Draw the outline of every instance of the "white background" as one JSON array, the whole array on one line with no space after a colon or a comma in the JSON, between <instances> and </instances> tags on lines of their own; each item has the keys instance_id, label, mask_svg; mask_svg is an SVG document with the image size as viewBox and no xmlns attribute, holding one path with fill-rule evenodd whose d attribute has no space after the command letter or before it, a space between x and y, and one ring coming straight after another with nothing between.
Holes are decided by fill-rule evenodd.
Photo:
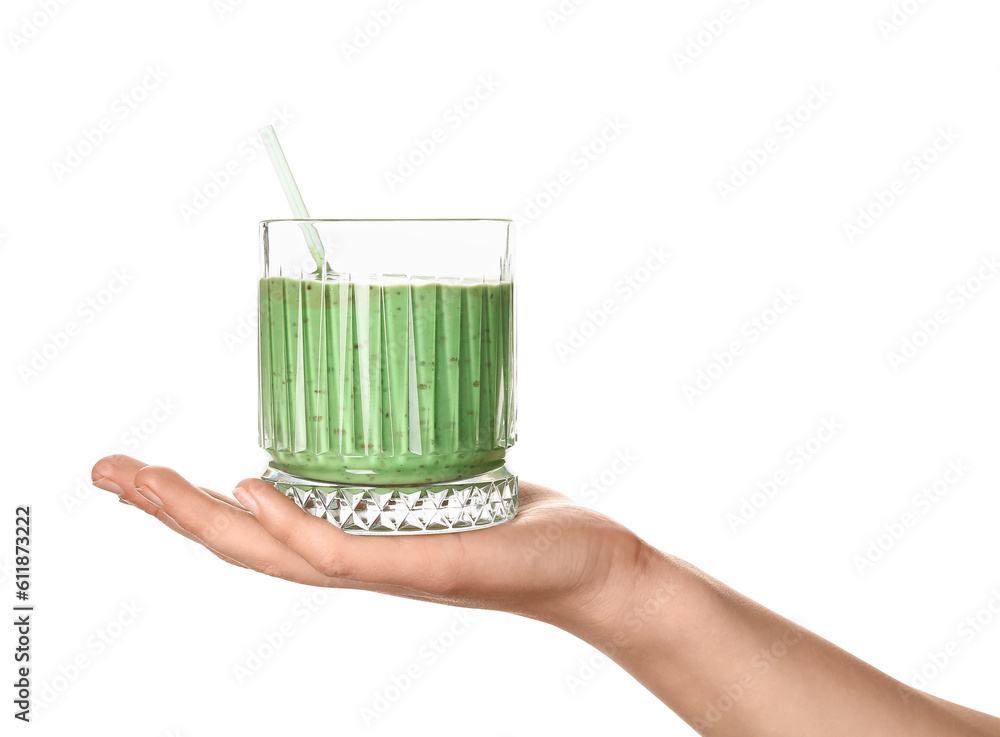
<instances>
[{"instance_id":1,"label":"white background","mask_svg":"<svg viewBox=\"0 0 1000 737\"><path fill-rule=\"evenodd\" d=\"M1000 279L995 277L959 307L955 289L974 278L981 258L998 253L997 4L987 0L905 3L914 13L889 31L890 0L677 2L590 0L556 23L552 2L410 1L350 60L344 48L388 2L242 2L221 15L218 3L68 2L47 19L42 1L8 0L2 12L0 255L2 261L4 533L2 607L10 606L14 506L33 505L34 691L52 702L35 708L34 732L62 736L88 723L107 735L330 734L365 732L364 710L413 663L422 673L370 727L373 733L592 734L637 730L689 735L689 729L615 666L581 668L596 651L543 624L482 611L435 663L419 653L453 625L457 610L355 592L335 592L306 620L302 600L319 592L229 567L87 483L93 461L116 450L175 467L194 481L225 491L264 465L256 436L255 347L247 323L254 311L258 220L288 215L266 156L248 156L247 140L279 110L292 118L280 135L314 217L525 217L518 242L520 429L515 469L618 518L650 540L906 682L951 640L958 652L927 684L930 692L987 711L1000 712L1000 618L983 607L1000 605L998 407ZM844 229L896 178L906 190L853 244ZM438 126L447 139L395 190L384 177ZM798 470L785 458L832 417L843 428ZM913 524L863 573L856 558L907 512ZM769 137L778 149L727 198L718 189ZM957 458L971 469L934 504L913 502ZM783 288L795 301L756 341L746 323L764 313ZM456 128L448 111L474 92L480 75L498 84ZM913 161L949 126L958 138L914 179ZM231 162L239 171L193 216L182 211ZM143 611L105 647L96 639L131 601ZM791 130L779 121L809 102L813 86L832 93ZM783 470L789 479L772 498L753 494L758 483ZM682 389L709 370L717 379L692 403ZM656 245L672 255L654 274L637 271ZM889 361L908 335L922 346L903 366ZM593 145L610 117L627 127L612 143ZM573 180L556 198L538 197L563 169ZM234 667L248 665L248 650L268 657L240 684ZM928 338L913 334L941 308L947 321ZM745 349L725 371L714 363L734 340ZM284 625L295 631L272 653L263 638ZM615 284L628 275L650 278L628 298ZM106 117L111 130L89 150L86 135ZM961 622L984 611L986 624L970 639ZM758 505L751 520L732 529L743 500ZM589 336L568 356L557 351L577 330ZM636 458L622 474L611 471L617 451ZM127 287L108 301L105 289L123 271ZM719 37L697 35L728 10ZM15 668L6 645L0 657L5 685ZM158 401L176 408L159 424L151 420ZM149 67L167 77L138 92ZM581 146L601 153L580 172ZM604 320L592 314L608 299L615 311Z\"/></svg>"}]
</instances>

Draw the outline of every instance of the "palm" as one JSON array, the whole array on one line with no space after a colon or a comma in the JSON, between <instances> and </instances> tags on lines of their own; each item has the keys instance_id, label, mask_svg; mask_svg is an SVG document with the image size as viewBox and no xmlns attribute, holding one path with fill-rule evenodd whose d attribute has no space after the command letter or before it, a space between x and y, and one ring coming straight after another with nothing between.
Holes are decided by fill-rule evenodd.
<instances>
[{"instance_id":1,"label":"palm","mask_svg":"<svg viewBox=\"0 0 1000 737\"><path fill-rule=\"evenodd\" d=\"M521 482L519 512L513 521L490 529L459 534L361 537L345 534L328 522L307 514L270 486L258 480L245 480L240 486L251 492L257 507L253 514L230 498L191 484L171 469L146 465L126 456L111 456L96 463L92 476L98 486L121 493L121 499L148 512L175 531L197 541L230 563L309 585L368 589L407 597L480 608L500 609L538 617L573 595L585 597L599 587L613 558L629 551L636 538L623 527L546 487Z\"/></svg>"}]
</instances>

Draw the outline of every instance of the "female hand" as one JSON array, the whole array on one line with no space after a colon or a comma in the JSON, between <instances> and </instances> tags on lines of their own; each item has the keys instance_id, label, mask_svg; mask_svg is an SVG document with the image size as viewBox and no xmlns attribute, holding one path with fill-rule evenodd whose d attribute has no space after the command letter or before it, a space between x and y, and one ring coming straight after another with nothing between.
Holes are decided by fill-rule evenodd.
<instances>
[{"instance_id":1,"label":"female hand","mask_svg":"<svg viewBox=\"0 0 1000 737\"><path fill-rule=\"evenodd\" d=\"M92 470L93 483L159 520L168 528L198 542L225 561L270 575L309 585L373 590L400 596L467 607L502 610L542 620L573 630L585 626L585 618L605 619L634 580L635 566L640 564L646 546L628 529L548 488L525 482L519 484L519 510L514 520L489 529L450 534L397 536L359 536L347 534L326 520L308 514L272 486L258 479L244 479L235 490L239 504L224 495L196 486L168 467L150 466L128 456L114 455L99 460Z\"/></svg>"},{"instance_id":2,"label":"female hand","mask_svg":"<svg viewBox=\"0 0 1000 737\"><path fill-rule=\"evenodd\" d=\"M912 689L833 645L744 597L681 560L660 553L619 524L547 488L524 482L519 485L520 507L515 519L494 528L453 534L405 536L353 536L304 511L270 485L257 479L243 480L234 492L240 503L194 485L170 469L146 465L127 456L110 456L94 465L93 482L160 520L165 526L206 546L224 561L309 585L366 589L412 598L463 606L507 611L552 623L603 650L700 733L726 737L878 735L906 734L910 737L998 737L1000 720Z\"/></svg>"}]
</instances>

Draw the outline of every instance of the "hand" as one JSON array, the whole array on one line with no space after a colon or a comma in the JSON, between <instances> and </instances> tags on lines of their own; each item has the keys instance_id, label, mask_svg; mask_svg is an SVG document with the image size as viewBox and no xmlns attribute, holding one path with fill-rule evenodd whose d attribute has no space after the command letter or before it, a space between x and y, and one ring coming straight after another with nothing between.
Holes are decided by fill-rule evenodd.
<instances>
[{"instance_id":1,"label":"hand","mask_svg":"<svg viewBox=\"0 0 1000 737\"><path fill-rule=\"evenodd\" d=\"M909 688L829 643L750 600L684 562L653 549L621 525L545 487L523 482L519 485L520 505L516 519L494 528L443 535L405 536L353 536L306 512L268 484L255 478L242 481L234 493L241 502L191 484L171 469L145 465L124 455L99 460L92 472L94 483L160 520L171 529L201 543L227 562L304 584L372 590L415 599L511 612L555 624L601 649L702 734L724 737L778 735L908 734L912 737L1000 736L1000 720Z\"/></svg>"},{"instance_id":2,"label":"hand","mask_svg":"<svg viewBox=\"0 0 1000 737\"><path fill-rule=\"evenodd\" d=\"M201 544L227 562L295 582L318 586L364 589L417 599L467 607L502 610L549 622L570 630L586 629L588 618L597 621L615 618L614 608L633 584L645 545L633 533L603 515L579 506L551 489L525 482L519 483L519 509L515 519L493 528L458 533L408 536L358 536L347 534L328 521L310 515L270 485L258 479L244 479L234 493L240 501L194 485L169 468L148 465L127 456L117 455L101 459L91 472L94 484L160 520L165 526Z\"/></svg>"}]
</instances>

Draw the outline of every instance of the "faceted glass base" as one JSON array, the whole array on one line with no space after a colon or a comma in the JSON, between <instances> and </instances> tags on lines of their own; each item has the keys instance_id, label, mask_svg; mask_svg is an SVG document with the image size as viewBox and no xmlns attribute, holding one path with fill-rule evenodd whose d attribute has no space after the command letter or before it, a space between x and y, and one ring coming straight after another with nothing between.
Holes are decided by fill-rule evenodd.
<instances>
[{"instance_id":1,"label":"faceted glass base","mask_svg":"<svg viewBox=\"0 0 1000 737\"><path fill-rule=\"evenodd\" d=\"M293 476L269 466L262 477L312 515L324 518L349 533L364 535L387 534L420 534L454 532L491 527L513 519L517 509L517 478L504 467L473 478L435 484L412 486L371 486L347 485L311 480Z\"/></svg>"}]
</instances>

